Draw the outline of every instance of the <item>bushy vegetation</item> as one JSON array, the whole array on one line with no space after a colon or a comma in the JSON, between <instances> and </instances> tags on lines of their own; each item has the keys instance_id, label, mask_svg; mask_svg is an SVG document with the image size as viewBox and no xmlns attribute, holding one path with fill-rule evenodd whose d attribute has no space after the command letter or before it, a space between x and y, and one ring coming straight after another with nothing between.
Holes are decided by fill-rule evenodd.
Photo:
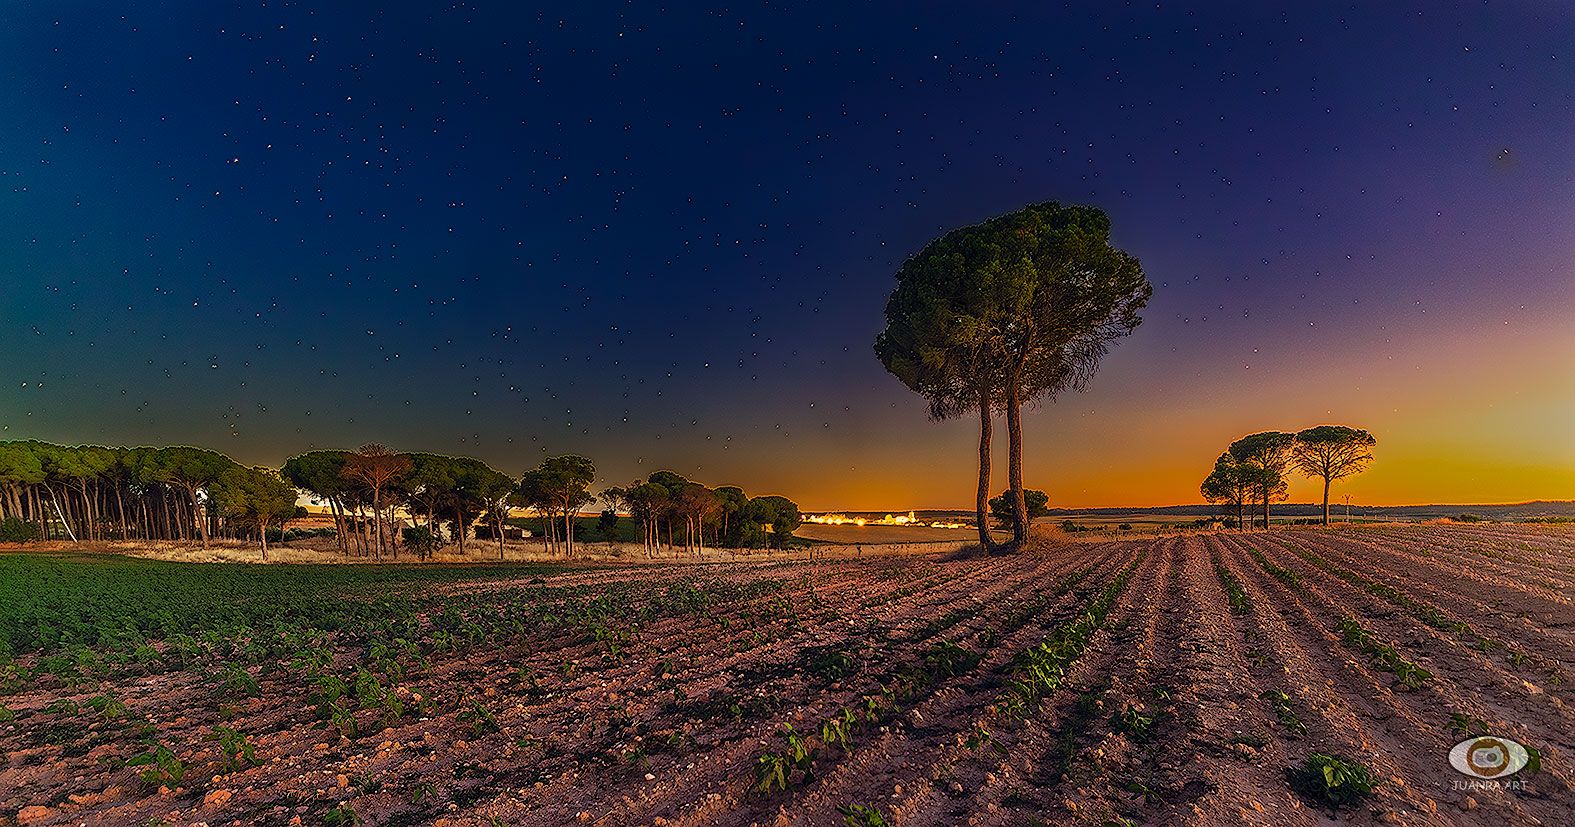
<instances>
[{"instance_id":1,"label":"bushy vegetation","mask_svg":"<svg viewBox=\"0 0 1575 827\"><path fill-rule=\"evenodd\" d=\"M243 564L179 564L125 557L85 558L23 554L0 556L0 657L27 652L50 653L80 647L110 647L131 658L149 640L165 641L165 648L158 658L177 661L216 636L228 638L243 630L276 629L279 624L330 631L394 625L412 618L421 588L427 584L491 577L516 577L557 570L547 565L500 564L484 570L462 566L395 567L321 566L260 567Z\"/></svg>"},{"instance_id":2,"label":"bushy vegetation","mask_svg":"<svg viewBox=\"0 0 1575 827\"><path fill-rule=\"evenodd\" d=\"M1287 769L1287 780L1292 789L1310 801L1335 808L1354 805L1373 793L1379 783L1374 773L1361 763L1323 753L1312 753L1300 766Z\"/></svg>"},{"instance_id":3,"label":"bushy vegetation","mask_svg":"<svg viewBox=\"0 0 1575 827\"><path fill-rule=\"evenodd\" d=\"M37 539L39 535L38 526L19 517L6 517L0 520L0 542L20 543L27 542Z\"/></svg>"}]
</instances>

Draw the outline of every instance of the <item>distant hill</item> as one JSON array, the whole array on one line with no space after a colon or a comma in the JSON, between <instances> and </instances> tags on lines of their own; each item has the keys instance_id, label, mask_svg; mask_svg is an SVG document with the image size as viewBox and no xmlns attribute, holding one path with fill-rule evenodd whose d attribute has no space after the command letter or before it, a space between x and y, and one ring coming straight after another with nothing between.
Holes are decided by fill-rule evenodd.
<instances>
[{"instance_id":1,"label":"distant hill","mask_svg":"<svg viewBox=\"0 0 1575 827\"><path fill-rule=\"evenodd\" d=\"M1412 521L1452 517L1469 514L1492 520L1512 521L1554 517L1575 518L1575 500L1540 500L1515 504L1434 504L1395 506L1351 505L1351 515L1371 519L1385 519ZM1131 515L1190 517L1216 516L1223 513L1219 507L1207 504L1147 507L1051 508L1049 514L1053 517L1117 517ZM1274 518L1321 516L1321 503L1276 503L1271 510ZM964 519L972 520L972 509L923 509L914 511L915 517L924 521ZM1331 502L1331 514L1345 515L1345 504ZM887 512L850 512L846 515L878 517Z\"/></svg>"},{"instance_id":2,"label":"distant hill","mask_svg":"<svg viewBox=\"0 0 1575 827\"><path fill-rule=\"evenodd\" d=\"M1438 504L1394 506L1351 505L1351 514L1369 518L1385 518L1397 520L1424 520L1470 514L1493 520L1522 520L1549 517L1575 517L1575 500L1556 500L1509 504ZM1118 507L1078 509L1056 508L1050 510L1051 516L1113 516L1143 514L1178 516L1208 516L1222 514L1220 507L1205 504L1139 508L1122 508ZM1300 517L1321 516L1321 503L1277 503L1271 508L1275 517ZM1330 503L1331 513L1345 514L1345 504Z\"/></svg>"}]
</instances>

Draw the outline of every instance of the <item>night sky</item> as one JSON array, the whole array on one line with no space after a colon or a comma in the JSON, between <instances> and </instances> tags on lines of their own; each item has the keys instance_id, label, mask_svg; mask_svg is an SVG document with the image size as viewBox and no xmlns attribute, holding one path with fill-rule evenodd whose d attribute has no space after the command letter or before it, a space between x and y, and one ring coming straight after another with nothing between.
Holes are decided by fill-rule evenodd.
<instances>
[{"instance_id":1,"label":"night sky","mask_svg":"<svg viewBox=\"0 0 1575 827\"><path fill-rule=\"evenodd\" d=\"M1379 462L1344 489L1366 503L1511 501L1575 497L1575 12L1567 3L1428 3L853 4L413 4L370 13L345 3L6 3L0 18L0 437L105 444L198 444L272 466L299 451L380 441L399 449L471 454L515 475L550 452L594 458L604 485L667 467L707 482L789 495L809 508L965 507L972 497L975 422L936 423L871 354L896 267L936 234L1039 200L1095 203L1111 213L1117 243L1140 257L1156 290L1142 326L1108 357L1089 391L1027 412L1025 478L1060 505L1196 503L1198 482L1227 442L1250 431L1342 421L1376 433Z\"/></svg>"}]
</instances>

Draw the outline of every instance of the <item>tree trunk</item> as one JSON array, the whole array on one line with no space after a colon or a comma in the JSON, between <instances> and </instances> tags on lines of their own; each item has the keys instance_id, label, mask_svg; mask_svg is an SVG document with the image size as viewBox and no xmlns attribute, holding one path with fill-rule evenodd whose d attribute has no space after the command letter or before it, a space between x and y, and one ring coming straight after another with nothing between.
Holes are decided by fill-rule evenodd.
<instances>
[{"instance_id":1,"label":"tree trunk","mask_svg":"<svg viewBox=\"0 0 1575 827\"><path fill-rule=\"evenodd\" d=\"M123 541L128 540L128 524L121 490L121 486L117 483L115 487L115 495L119 522Z\"/></svg>"},{"instance_id":2,"label":"tree trunk","mask_svg":"<svg viewBox=\"0 0 1575 827\"><path fill-rule=\"evenodd\" d=\"M1027 544L1028 522L1022 477L1021 460L1021 427L1019 390L1015 381L1010 381L1007 387L1007 420L1009 443L1009 481L1013 514L1013 547L1018 550Z\"/></svg>"},{"instance_id":3,"label":"tree trunk","mask_svg":"<svg viewBox=\"0 0 1575 827\"><path fill-rule=\"evenodd\" d=\"M978 402L980 414L980 427L978 465L978 479L976 495L976 518L981 547L986 551L994 550L990 531L988 506L991 470L991 447L993 431L989 391L981 386L978 395Z\"/></svg>"},{"instance_id":4,"label":"tree trunk","mask_svg":"<svg viewBox=\"0 0 1575 827\"><path fill-rule=\"evenodd\" d=\"M206 550L209 546L209 537L208 528L201 504L198 500L195 486L188 489L192 504L192 514L197 526L203 549Z\"/></svg>"},{"instance_id":5,"label":"tree trunk","mask_svg":"<svg viewBox=\"0 0 1575 827\"><path fill-rule=\"evenodd\" d=\"M1331 483L1331 479L1325 475L1324 480L1322 518L1322 524L1327 527L1330 523L1329 516L1329 498Z\"/></svg>"},{"instance_id":6,"label":"tree trunk","mask_svg":"<svg viewBox=\"0 0 1575 827\"><path fill-rule=\"evenodd\" d=\"M374 559L380 559L383 548L383 534L382 530L380 485L374 485L372 504L374 531Z\"/></svg>"}]
</instances>

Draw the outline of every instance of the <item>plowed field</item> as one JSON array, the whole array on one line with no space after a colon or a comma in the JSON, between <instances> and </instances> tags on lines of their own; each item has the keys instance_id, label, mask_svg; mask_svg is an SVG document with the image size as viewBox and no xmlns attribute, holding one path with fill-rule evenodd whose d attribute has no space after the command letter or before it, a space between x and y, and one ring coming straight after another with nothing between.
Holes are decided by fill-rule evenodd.
<instances>
[{"instance_id":1,"label":"plowed field","mask_svg":"<svg viewBox=\"0 0 1575 827\"><path fill-rule=\"evenodd\" d=\"M1574 822L1575 533L1565 527L1369 526L1043 545L1013 556L951 560L941 557L560 569L396 583L341 596L344 611L230 612L185 634L142 614L158 597L137 594L71 615L115 630L85 641L79 628L42 609L6 618L14 660L0 667L0 822L57 823L665 825L834 824L951 825L1091 824L1566 824ZM1482 732L1519 741L1540 761L1508 785L1475 783L1449 765L1450 746ZM1370 770L1374 789L1342 807L1294 789L1286 776L1318 752Z\"/></svg>"}]
</instances>

